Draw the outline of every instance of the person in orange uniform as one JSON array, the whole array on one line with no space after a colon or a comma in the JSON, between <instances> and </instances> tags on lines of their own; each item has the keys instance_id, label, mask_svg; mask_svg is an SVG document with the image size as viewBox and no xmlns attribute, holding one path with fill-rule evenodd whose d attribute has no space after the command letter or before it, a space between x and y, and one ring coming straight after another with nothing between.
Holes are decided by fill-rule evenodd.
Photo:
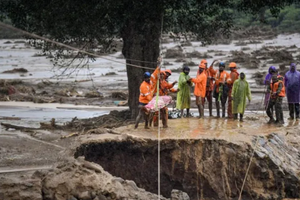
<instances>
[{"instance_id":1,"label":"person in orange uniform","mask_svg":"<svg viewBox=\"0 0 300 200\"><path fill-rule=\"evenodd\" d=\"M168 85L167 88L170 90L168 91L174 93L179 91L179 87L178 89L173 88L176 83L178 83L178 81L174 81L171 85L168 81L168 76L169 78L172 74L171 70L169 69L167 69L163 72L165 72L165 83L169 84Z\"/></svg>"},{"instance_id":2,"label":"person in orange uniform","mask_svg":"<svg viewBox=\"0 0 300 200\"><path fill-rule=\"evenodd\" d=\"M167 69L163 72L165 72L166 76L165 80L168 82L168 77L172 75L172 73L170 69Z\"/></svg>"},{"instance_id":3,"label":"person in orange uniform","mask_svg":"<svg viewBox=\"0 0 300 200\"><path fill-rule=\"evenodd\" d=\"M172 74L171 70L167 69L167 70L161 72L161 82L160 87L161 85L160 90L159 92L161 97L163 95L168 95L169 92L174 92L174 93L178 91L179 90L174 88L175 84L179 81L174 81L173 83L169 83L168 80L168 76L169 78Z\"/></svg>"},{"instance_id":4,"label":"person in orange uniform","mask_svg":"<svg viewBox=\"0 0 300 200\"><path fill-rule=\"evenodd\" d=\"M139 109L140 107L139 113L136 119L135 126L135 130L138 126L139 122L142 117L143 116L144 116L145 122L145 129L149 129L148 122L148 115L145 114L143 110L143 107L149 103L152 100L154 91L158 80L158 76L160 72L160 67L159 65L151 75L150 72L145 72L144 75L144 81L141 83L140 88L139 105ZM158 64L160 65L160 60L158 60Z\"/></svg>"},{"instance_id":5,"label":"person in orange uniform","mask_svg":"<svg viewBox=\"0 0 300 200\"><path fill-rule=\"evenodd\" d=\"M227 80L228 90L229 88L228 95L228 108L227 110L228 118L233 118L232 109L232 96L231 96L233 84L239 77L239 73L237 71L236 66L237 66L235 62L231 62L229 65L229 67L231 72L229 78Z\"/></svg>"},{"instance_id":6,"label":"person in orange uniform","mask_svg":"<svg viewBox=\"0 0 300 200\"><path fill-rule=\"evenodd\" d=\"M206 67L204 63L201 63L196 78L191 78L190 81L194 83L195 83L194 94L196 97L196 104L198 108L199 114L199 118L203 118L204 116L204 109L202 103L202 99L205 98L206 92L207 77L204 71Z\"/></svg>"},{"instance_id":7,"label":"person in orange uniform","mask_svg":"<svg viewBox=\"0 0 300 200\"><path fill-rule=\"evenodd\" d=\"M205 97L208 102L209 112L209 116L212 117L212 93L214 85L214 78L210 71L208 70L207 66L207 62L204 58L200 63L199 68L202 63L206 66L205 67L204 73L206 74L207 78L206 89L206 93L204 98L202 98L202 104L204 110L205 101ZM215 59L211 65L212 67L215 62Z\"/></svg>"},{"instance_id":8,"label":"person in orange uniform","mask_svg":"<svg viewBox=\"0 0 300 200\"><path fill-rule=\"evenodd\" d=\"M285 95L286 93L286 89L285 82L283 81L285 81L283 76L279 75L277 75L279 81L281 81L283 85L284 93ZM280 116L281 120L282 118L282 123L284 123L283 116L283 111L281 111Z\"/></svg>"},{"instance_id":9,"label":"person in orange uniform","mask_svg":"<svg viewBox=\"0 0 300 200\"><path fill-rule=\"evenodd\" d=\"M230 77L228 72L224 71L225 67L225 63L224 62L220 62L219 65L219 70L214 70L212 64L208 69L213 76L215 80L214 88L213 93L213 97L215 98L216 104L217 117L219 118L220 116L220 102L221 100L222 110L222 117L225 117L225 105L227 100L228 90L227 84L226 82L229 77Z\"/></svg>"},{"instance_id":10,"label":"person in orange uniform","mask_svg":"<svg viewBox=\"0 0 300 200\"><path fill-rule=\"evenodd\" d=\"M268 123L276 123L283 124L284 122L283 118L282 103L283 97L285 97L285 88L283 82L283 81L278 79L277 75L273 75L272 78L272 82L269 86L267 92L270 93L271 97L267 109L267 115L268 115L270 119ZM274 120L272 110L274 105L275 107L276 121Z\"/></svg>"},{"instance_id":11,"label":"person in orange uniform","mask_svg":"<svg viewBox=\"0 0 300 200\"><path fill-rule=\"evenodd\" d=\"M169 83L167 82L167 78L171 75L170 70L168 70L168 72L170 75L167 75L167 70L163 71L161 71L160 76L159 92L159 96L165 96L169 94L169 92L176 92L179 90L172 87L178 82L176 81L172 82L174 83ZM160 114L163 124L163 128L167 128L168 126L168 107L163 107L165 108L160 109L161 115ZM158 112L155 112L154 116L153 117L153 124L154 126L158 126ZM156 93L157 89L155 89L154 96Z\"/></svg>"}]
</instances>

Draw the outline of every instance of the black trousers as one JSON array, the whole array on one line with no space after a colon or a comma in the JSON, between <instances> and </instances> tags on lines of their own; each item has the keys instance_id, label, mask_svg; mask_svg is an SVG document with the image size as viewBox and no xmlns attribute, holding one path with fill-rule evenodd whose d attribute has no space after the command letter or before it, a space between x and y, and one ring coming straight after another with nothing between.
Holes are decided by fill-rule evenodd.
<instances>
[{"instance_id":1,"label":"black trousers","mask_svg":"<svg viewBox=\"0 0 300 200\"><path fill-rule=\"evenodd\" d=\"M289 108L289 114L291 118L296 118L294 117L299 118L299 103L290 103L288 104ZM295 115L296 113L296 117Z\"/></svg>"},{"instance_id":2,"label":"black trousers","mask_svg":"<svg viewBox=\"0 0 300 200\"><path fill-rule=\"evenodd\" d=\"M271 98L269 101L268 108L267 106L267 111L266 111L268 116L272 119L273 117L273 108L275 105L275 109L276 121L283 122L283 118L282 101L283 97L278 97L274 98Z\"/></svg>"}]
</instances>

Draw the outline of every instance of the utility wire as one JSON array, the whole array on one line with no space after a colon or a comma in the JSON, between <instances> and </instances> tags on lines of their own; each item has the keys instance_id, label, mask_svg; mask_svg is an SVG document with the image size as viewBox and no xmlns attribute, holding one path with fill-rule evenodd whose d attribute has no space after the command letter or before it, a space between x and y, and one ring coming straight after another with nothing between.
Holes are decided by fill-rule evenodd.
<instances>
[{"instance_id":1,"label":"utility wire","mask_svg":"<svg viewBox=\"0 0 300 200\"><path fill-rule=\"evenodd\" d=\"M160 117L161 119L160 113L160 109L158 109L158 167L157 165L158 169L158 200L160 200L161 191L161 187L160 178L161 180L160 173L160 167L161 169L160 162L160 138ZM162 65L163 62L162 57L161 50L162 52L162 40L163 22L163 16L162 14L161 21L161 30L160 47L160 65ZM158 75L157 91L156 98L156 107L158 107L158 101L159 93L160 85L159 87L160 81L160 72ZM161 66L160 67L161 70ZM165 115L164 117L166 117Z\"/></svg>"},{"instance_id":2,"label":"utility wire","mask_svg":"<svg viewBox=\"0 0 300 200\"><path fill-rule=\"evenodd\" d=\"M0 22L0 26L10 29L14 30L15 31L20 32L25 35L35 38L43 40L50 43L55 44L59 46L63 47L76 51L89 55L96 57L100 57L100 55L99 55L82 50L65 44L49 39L35 34L34 33L30 33L26 31L20 29L4 23L2 22ZM154 70L153 68L145 67L137 65L133 65L133 64L126 63L127 64L125 65L134 67L138 68L142 68L145 69ZM101 57L101 58L112 62L118 63L125 64L125 63L117 61L112 59L106 58L102 56ZM140 60L139 62L141 62Z\"/></svg>"},{"instance_id":3,"label":"utility wire","mask_svg":"<svg viewBox=\"0 0 300 200\"><path fill-rule=\"evenodd\" d=\"M244 186L247 178L248 174L252 161L253 158L257 147L257 142L258 144L259 137L257 137L254 148L253 149L252 155L249 162L245 176L243 182L242 186L240 191L238 200L241 200L241 197Z\"/></svg>"}]
</instances>

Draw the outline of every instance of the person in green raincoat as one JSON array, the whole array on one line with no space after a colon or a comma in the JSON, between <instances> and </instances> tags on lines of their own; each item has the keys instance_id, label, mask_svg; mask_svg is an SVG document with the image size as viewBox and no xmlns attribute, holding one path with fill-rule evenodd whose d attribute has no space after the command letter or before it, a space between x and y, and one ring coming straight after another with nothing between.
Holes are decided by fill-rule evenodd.
<instances>
[{"instance_id":1,"label":"person in green raincoat","mask_svg":"<svg viewBox=\"0 0 300 200\"><path fill-rule=\"evenodd\" d=\"M246 103L246 96L248 99L250 104L251 98L251 93L249 85L245 78L245 74L242 72L240 75L239 79L236 80L233 85L232 92L232 100L233 98L232 107L232 112L234 115L234 119L237 119L238 117L238 112L240 115L240 121L243 121L243 116L245 111Z\"/></svg>"},{"instance_id":2,"label":"person in green raincoat","mask_svg":"<svg viewBox=\"0 0 300 200\"><path fill-rule=\"evenodd\" d=\"M179 92L178 90L177 95L176 108L180 110L181 110L181 118L183 118L183 110L186 109L187 111L187 118L189 115L189 111L191 102L190 87L193 84L189 81L190 77L189 75L190 69L188 66L184 66L183 68L183 72L181 72L179 77L178 86Z\"/></svg>"}]
</instances>

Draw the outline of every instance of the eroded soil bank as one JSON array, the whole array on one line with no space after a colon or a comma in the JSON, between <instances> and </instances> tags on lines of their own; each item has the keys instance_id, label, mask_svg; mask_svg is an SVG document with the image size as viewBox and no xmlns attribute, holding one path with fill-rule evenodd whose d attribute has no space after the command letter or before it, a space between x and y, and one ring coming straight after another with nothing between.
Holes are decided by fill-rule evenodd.
<instances>
[{"instance_id":1,"label":"eroded soil bank","mask_svg":"<svg viewBox=\"0 0 300 200\"><path fill-rule=\"evenodd\" d=\"M165 139L161 141L160 146L161 151L160 156L161 193L165 196L170 198L172 189L178 189L187 192L191 199L237 199L251 158L254 151L253 158L242 195L242 199L268 199L299 198L300 194L300 181L299 176L300 160L298 150L286 144L285 139L275 134L271 134L264 137L259 135L253 139L252 145L245 142L241 142L235 143L220 139ZM86 160L100 164L106 170L112 174L127 179L134 180L138 186L157 194L158 170L158 144L157 140L149 139L142 139L131 137L125 137L119 140L92 141L82 144L77 150L75 156L85 156Z\"/></svg>"},{"instance_id":2,"label":"eroded soil bank","mask_svg":"<svg viewBox=\"0 0 300 200\"><path fill-rule=\"evenodd\" d=\"M158 196L136 186L135 182L117 177L115 177L103 170L101 166L83 160L83 158L75 160L68 160L57 165L55 169L48 171L36 171L33 175L26 174L22 174L22 180L15 178L16 179L2 177L0 184L0 198L7 200L15 199L30 200L111 200L128 199L153 200L158 199ZM181 191L175 190L172 192L173 200L188 200L188 196ZM159 199L167 199L162 197Z\"/></svg>"}]
</instances>

